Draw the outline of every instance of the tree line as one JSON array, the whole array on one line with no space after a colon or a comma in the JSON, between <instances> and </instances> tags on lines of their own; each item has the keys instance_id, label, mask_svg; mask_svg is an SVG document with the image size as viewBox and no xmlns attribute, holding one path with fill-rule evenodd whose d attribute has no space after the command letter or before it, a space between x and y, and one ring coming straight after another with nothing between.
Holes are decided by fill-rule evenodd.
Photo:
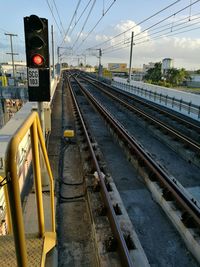
<instances>
[{"instance_id":1,"label":"tree line","mask_svg":"<svg viewBox=\"0 0 200 267\"><path fill-rule=\"evenodd\" d=\"M146 82L168 87L173 86L177 86L185 84L183 83L190 79L190 76L188 72L183 68L179 69L175 68L171 68L169 69L164 73L162 73L162 63L160 62L156 62L158 63L155 63L154 67L148 70L144 78Z\"/></svg>"}]
</instances>

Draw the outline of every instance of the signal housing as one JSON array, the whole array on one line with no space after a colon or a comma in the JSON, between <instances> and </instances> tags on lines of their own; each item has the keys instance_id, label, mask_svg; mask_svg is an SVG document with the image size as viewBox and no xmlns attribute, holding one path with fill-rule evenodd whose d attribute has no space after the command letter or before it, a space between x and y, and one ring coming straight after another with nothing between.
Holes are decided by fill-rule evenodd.
<instances>
[{"instance_id":1,"label":"signal housing","mask_svg":"<svg viewBox=\"0 0 200 267\"><path fill-rule=\"evenodd\" d=\"M26 51L27 67L50 68L49 67L49 55L48 34L48 20L44 18L39 18L39 17L35 15L31 15L30 17L25 17L24 20L25 39ZM44 59L43 63L39 65L35 64L33 60L34 55L40 55Z\"/></svg>"},{"instance_id":2,"label":"signal housing","mask_svg":"<svg viewBox=\"0 0 200 267\"><path fill-rule=\"evenodd\" d=\"M26 48L27 70L28 85L29 101L38 101L36 102L50 101L50 71L49 56L48 33L48 20L44 18L41 18L35 15L31 15L30 17L24 17L25 44Z\"/></svg>"}]
</instances>

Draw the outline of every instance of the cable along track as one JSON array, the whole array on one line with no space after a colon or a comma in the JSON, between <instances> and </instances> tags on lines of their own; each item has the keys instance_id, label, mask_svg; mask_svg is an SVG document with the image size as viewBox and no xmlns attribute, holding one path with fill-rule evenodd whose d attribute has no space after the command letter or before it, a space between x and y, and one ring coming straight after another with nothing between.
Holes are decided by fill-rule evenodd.
<instances>
[{"instance_id":1,"label":"cable along track","mask_svg":"<svg viewBox=\"0 0 200 267\"><path fill-rule=\"evenodd\" d=\"M172 176L176 177L178 173L178 169L182 168L181 169L182 175L178 175L177 182L180 180L180 184L183 184L183 186L188 188L192 192L190 197L195 204L197 204L197 200L195 198L199 199L198 189L200 191L200 184L199 180L200 170L199 165L200 143L196 142L191 139L168 126L164 123L150 116L145 112L129 105L126 101L122 100L101 88L102 87L97 86L98 90L92 92L102 92L102 95L108 95L108 100L111 98L117 101L112 102L114 104L109 104L104 99L104 103L109 107L115 104L116 108L118 102L124 106L126 111L130 110L129 114L133 114L132 116L130 115L127 120L131 121L138 117L132 113L132 111L136 109L139 118L138 120L141 125L141 116L145 117L144 118L144 123L141 127L146 129L146 119L150 119L150 125L148 128L150 127L150 133L152 133L161 143L166 144L177 154L180 155L179 159L176 158L173 164L170 157L170 167L169 165L169 158L166 162L167 167L164 169L170 168L169 173L173 173ZM154 149L153 154L159 155L159 159L162 163L162 169L166 160L163 159L164 156L168 157L172 155L169 153L165 153L164 155L160 155L160 151ZM173 139L169 145L169 138L165 138L165 131L173 135L175 141L174 143ZM177 150L176 146L176 140L180 138L184 142L185 146L179 146ZM156 123L155 132L157 133L152 132L151 122ZM149 151L153 150L147 143L142 141L144 147L148 146ZM158 130L156 130L159 125L163 130L163 134ZM131 128L125 121L126 128L129 129ZM124 112L125 113L123 108L119 108L120 112ZM94 87L96 87L96 84L89 82ZM174 164L176 161L179 167L179 168ZM196 129L198 129L198 125L195 125ZM194 157L198 159L196 163ZM190 146L191 150L188 150ZM184 168L185 172L182 171ZM187 161L185 165L185 160ZM119 109L115 109L116 111ZM177 170L173 169L177 168ZM163 154L163 148L162 151Z\"/></svg>"},{"instance_id":2,"label":"cable along track","mask_svg":"<svg viewBox=\"0 0 200 267\"><path fill-rule=\"evenodd\" d=\"M175 178L173 178L163 170L161 166L154 161L153 159L141 146L115 118L107 111L103 105L96 100L93 95L88 92L89 91L83 88L83 87L77 79L75 79L84 94L90 101L104 118L113 130L120 140L123 140L124 145L129 149L131 155L135 157L139 164L142 169L145 169L146 175L147 173L145 180L151 192L158 194L159 191L163 199L162 202L165 202L163 207L162 203L161 205L169 217L173 222L183 238L186 244L198 261L200 262L199 251L198 253L200 247L198 238L199 234L200 224L200 208L198 207L198 203L194 200ZM169 212L169 207L166 208L167 205L172 203L176 206L170 210L179 210L179 216L173 215L172 218ZM187 234L183 234L183 230L187 232ZM195 243L195 247L192 246L193 241ZM173 216L177 219L175 221Z\"/></svg>"},{"instance_id":3,"label":"cable along track","mask_svg":"<svg viewBox=\"0 0 200 267\"><path fill-rule=\"evenodd\" d=\"M117 242L117 247L120 255L120 259L122 264L122 266L133 267L134 265L130 256L130 253L125 240L124 235L122 231L118 222L117 217L110 198L105 182L104 178L102 174L101 170L92 145L83 117L77 102L76 99L75 95L70 84L69 79L68 81L68 85L70 89L74 104L83 128L85 137L86 137L93 164L98 175L100 187L101 188L100 193L101 191L103 201L107 212L107 214L113 234L114 237Z\"/></svg>"}]
</instances>

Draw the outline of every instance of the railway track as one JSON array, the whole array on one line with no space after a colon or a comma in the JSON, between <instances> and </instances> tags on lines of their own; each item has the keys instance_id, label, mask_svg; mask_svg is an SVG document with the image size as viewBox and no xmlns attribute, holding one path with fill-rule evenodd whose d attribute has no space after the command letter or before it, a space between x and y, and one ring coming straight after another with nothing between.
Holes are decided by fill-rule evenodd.
<instances>
[{"instance_id":1,"label":"railway track","mask_svg":"<svg viewBox=\"0 0 200 267\"><path fill-rule=\"evenodd\" d=\"M97 173L99 185L100 185L103 202L105 206L107 213L107 214L114 237L117 242L118 249L120 254L121 261L124 265L125 266L130 266L128 267L134 266L134 265L130 257L130 255L129 250L127 245L122 231L120 228L114 208L109 195L108 192L103 175L100 168L95 152L86 127L84 120L79 107L72 89L68 79L68 85L70 89L73 100L79 119L81 123L90 153L92 162Z\"/></svg>"},{"instance_id":2,"label":"railway track","mask_svg":"<svg viewBox=\"0 0 200 267\"><path fill-rule=\"evenodd\" d=\"M156 184L157 191L161 191L161 195L166 203L172 202L175 203L176 208L179 207L180 216L178 224L182 223L186 228L199 229L200 223L200 210L197 203L178 182L167 173L163 169L160 165L155 162L152 158L141 146L115 118L95 99L93 95L89 93L89 90L87 90L76 80L83 93L101 114L105 119L110 126L117 137L123 144L123 146L128 147L129 153L130 155L134 155L135 160L140 167L146 174L146 179L150 180L147 183L151 188L152 184ZM198 258L197 252L193 251L194 255ZM187 237L185 240L186 244L188 242ZM178 230L180 230L178 226L176 226ZM190 232L190 238L192 235Z\"/></svg>"},{"instance_id":3,"label":"railway track","mask_svg":"<svg viewBox=\"0 0 200 267\"><path fill-rule=\"evenodd\" d=\"M163 145L165 143L175 151L176 153L181 155L181 157L176 157L175 162L177 165L169 163L170 159L168 161L164 160L162 155L163 151L161 153L159 148L152 153L150 154L157 154L155 158L157 158L165 165L161 164L172 176L177 177L177 181L179 181L183 186L187 188L193 186L200 186L198 175L200 175L199 170L199 162L195 161L196 158L199 158L199 144L186 136L184 136L176 130L170 128L165 124L157 120L156 119L156 124L160 125L165 132L161 132L160 130L155 127L152 131L151 123L155 119L152 117L145 113L144 115L146 119L146 117L150 117L150 126L147 126L146 120L143 120L142 128L144 128L148 136L148 132L152 132L155 137L162 141ZM109 95L109 99L105 100L107 99L103 96L108 94L104 91L99 93L99 86L97 91L92 84L93 89L87 86L88 91L92 93L100 102L104 102L107 107L111 112L115 112L117 116L118 111L125 114L123 117L119 115L117 120L121 121L125 128L134 136L134 135L138 136L137 131L133 131L131 124L137 120L138 124L141 124L141 116L139 116L142 111L136 112L140 114L137 116L132 115L132 106L123 101L121 106L121 103L118 109L117 103L122 101L115 96L114 97L115 101L110 102L110 93ZM181 177L176 170L181 168L183 169L183 165L186 166L185 173L184 172ZM143 147L147 146L151 151L152 148L148 141L144 142L141 138ZM179 138L185 142L186 142L184 146L179 144ZM113 111L109 108L112 106L116 106L115 111ZM175 141L173 138L169 137L170 133L174 135ZM170 150L169 149L169 156L167 152L165 156L170 157ZM185 157L187 163L183 160L180 159ZM197 168L192 164L192 162L198 166ZM126 105L125 109L120 107ZM192 151L197 150L194 154ZM161 154L158 158L157 156L160 153ZM158 144L160 148L162 146ZM188 174L192 172L192 175ZM186 177L183 179L184 175ZM128 111L131 109L131 112ZM136 125L134 127L138 127ZM191 150L189 149L191 146Z\"/></svg>"},{"instance_id":4,"label":"railway track","mask_svg":"<svg viewBox=\"0 0 200 267\"><path fill-rule=\"evenodd\" d=\"M97 82L95 82L87 78L83 78L100 90L105 94L125 107L140 116L145 120L149 120L149 123L153 124L158 128L172 136L176 140L178 140L184 144L188 148L194 151L199 155L200 153L200 140L199 136L200 132L200 126L198 123L192 122L188 119L179 116L163 108L146 101L140 99L134 96L118 90L114 90L111 86L107 85ZM160 114L164 115L161 118Z\"/></svg>"},{"instance_id":5,"label":"railway track","mask_svg":"<svg viewBox=\"0 0 200 267\"><path fill-rule=\"evenodd\" d=\"M88 76L86 77L82 77L95 84L99 89L104 88L123 98L127 101L128 101L134 105L144 109L145 107L149 108L147 110L149 114L149 112L153 112L155 111L157 113L153 113L154 117L156 114L163 114L166 120L167 116L170 120L170 122L176 122L176 124L174 124L178 129L185 127L187 132L187 135L191 136L191 131L195 131L194 132L196 136L196 133L200 133L200 123L190 118L164 107L149 101L141 98L137 96L118 89L113 87L109 85L96 80ZM197 142L200 142L200 139L196 137Z\"/></svg>"}]
</instances>

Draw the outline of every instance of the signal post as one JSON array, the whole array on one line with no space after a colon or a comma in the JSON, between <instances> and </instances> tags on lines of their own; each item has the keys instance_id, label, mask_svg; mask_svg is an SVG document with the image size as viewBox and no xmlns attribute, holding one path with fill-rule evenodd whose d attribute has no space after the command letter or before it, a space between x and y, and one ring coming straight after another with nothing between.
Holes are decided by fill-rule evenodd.
<instances>
[{"instance_id":1,"label":"signal post","mask_svg":"<svg viewBox=\"0 0 200 267\"><path fill-rule=\"evenodd\" d=\"M38 110L41 122L44 138L45 134L44 111L43 102L49 102L51 97L50 92L50 74L49 51L48 28L48 20L44 18L41 18L35 15L32 15L28 17L24 17L25 44L26 50L27 69L28 87L29 101L38 102ZM46 181L45 177L45 173L43 176L43 185L46 185Z\"/></svg>"},{"instance_id":2,"label":"signal post","mask_svg":"<svg viewBox=\"0 0 200 267\"><path fill-rule=\"evenodd\" d=\"M29 17L25 17L24 20L25 37L26 51L28 82L29 101L38 101L36 102L50 101L50 76L49 55L48 32L48 20L44 18L40 18L34 14Z\"/></svg>"}]
</instances>

